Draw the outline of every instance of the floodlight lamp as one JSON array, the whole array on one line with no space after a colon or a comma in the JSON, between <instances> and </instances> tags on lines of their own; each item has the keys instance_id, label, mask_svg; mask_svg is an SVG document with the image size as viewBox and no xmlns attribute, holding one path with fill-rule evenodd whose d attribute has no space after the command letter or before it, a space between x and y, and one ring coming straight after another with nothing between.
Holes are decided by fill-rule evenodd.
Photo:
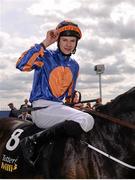
<instances>
[{"instance_id":1,"label":"floodlight lamp","mask_svg":"<svg viewBox=\"0 0 135 180\"><path fill-rule=\"evenodd\" d=\"M100 65L95 65L94 70L95 70L97 74L102 74L104 72L105 68L106 67L102 64L98 64Z\"/></svg>"}]
</instances>

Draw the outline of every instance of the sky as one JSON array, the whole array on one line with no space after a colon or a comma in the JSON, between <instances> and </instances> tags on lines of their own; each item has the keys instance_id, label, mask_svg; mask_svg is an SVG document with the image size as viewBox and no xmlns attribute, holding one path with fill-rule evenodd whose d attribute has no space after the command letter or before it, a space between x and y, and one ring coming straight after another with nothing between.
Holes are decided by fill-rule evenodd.
<instances>
[{"instance_id":1,"label":"sky","mask_svg":"<svg viewBox=\"0 0 135 180\"><path fill-rule=\"evenodd\" d=\"M73 57L80 64L80 71L76 87L82 94L82 100L94 99L99 97L99 77L94 70L95 65L104 64L105 70L101 76L102 88L102 96L104 104L133 87L134 87L135 63L135 0L48 0L50 1L42 0L0 0L0 108L7 107L8 102L13 102L17 108L22 104L25 98L29 98L29 96L32 86L33 75L34 71L28 72L22 72L15 68L16 62L23 52L28 49L36 43L39 43L45 39L46 32L51 29L55 29L58 23L64 20L71 20L79 25L79 26L82 31L82 39L79 41L76 53ZM57 48L57 44L53 44L48 48L53 49Z\"/></svg>"}]
</instances>

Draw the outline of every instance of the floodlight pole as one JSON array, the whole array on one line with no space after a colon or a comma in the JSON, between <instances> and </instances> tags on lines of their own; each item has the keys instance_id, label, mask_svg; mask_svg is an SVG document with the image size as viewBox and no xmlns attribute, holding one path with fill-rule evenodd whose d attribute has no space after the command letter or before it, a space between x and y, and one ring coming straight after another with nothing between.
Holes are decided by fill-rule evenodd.
<instances>
[{"instance_id":1,"label":"floodlight pole","mask_svg":"<svg viewBox=\"0 0 135 180\"><path fill-rule=\"evenodd\" d=\"M99 94L102 102L102 87L101 78L101 74L103 74L105 69L104 65L103 64L97 65L94 67L94 70L97 72L95 73L99 75Z\"/></svg>"},{"instance_id":2,"label":"floodlight pole","mask_svg":"<svg viewBox=\"0 0 135 180\"><path fill-rule=\"evenodd\" d=\"M99 94L102 101L102 90L101 77L101 73L99 73Z\"/></svg>"}]
</instances>

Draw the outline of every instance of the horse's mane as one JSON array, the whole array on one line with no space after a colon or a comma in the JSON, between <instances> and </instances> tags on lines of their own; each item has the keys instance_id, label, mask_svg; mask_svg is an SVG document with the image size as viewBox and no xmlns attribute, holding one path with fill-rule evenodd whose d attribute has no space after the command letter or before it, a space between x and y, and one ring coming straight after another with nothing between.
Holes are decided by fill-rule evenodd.
<instances>
[{"instance_id":1,"label":"horse's mane","mask_svg":"<svg viewBox=\"0 0 135 180\"><path fill-rule=\"evenodd\" d=\"M114 99L104 105L100 106L98 109L98 110L107 114L109 114L115 116L119 116L119 114L135 111L135 104L134 106L135 100L135 87L134 87L130 89L126 92L118 96Z\"/></svg>"}]
</instances>

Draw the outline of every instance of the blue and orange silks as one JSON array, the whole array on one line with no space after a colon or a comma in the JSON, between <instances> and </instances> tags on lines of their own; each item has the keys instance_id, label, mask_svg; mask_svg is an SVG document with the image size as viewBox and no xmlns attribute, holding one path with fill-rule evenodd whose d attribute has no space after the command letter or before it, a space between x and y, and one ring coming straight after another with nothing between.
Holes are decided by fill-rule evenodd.
<instances>
[{"instance_id":1,"label":"blue and orange silks","mask_svg":"<svg viewBox=\"0 0 135 180\"><path fill-rule=\"evenodd\" d=\"M27 51L26 50L18 60L16 64L16 68L20 69L22 71L30 71L34 69L35 70L34 75L33 85L30 97L30 102L32 102L39 99L43 99L48 100L61 102L64 98L70 97L74 91L76 84L77 76L78 78L79 67L78 63L73 59L71 57L67 57L63 56L61 52L57 49L56 51L46 50L44 51L43 47L39 44L37 44L31 48Z\"/></svg>"}]
</instances>

